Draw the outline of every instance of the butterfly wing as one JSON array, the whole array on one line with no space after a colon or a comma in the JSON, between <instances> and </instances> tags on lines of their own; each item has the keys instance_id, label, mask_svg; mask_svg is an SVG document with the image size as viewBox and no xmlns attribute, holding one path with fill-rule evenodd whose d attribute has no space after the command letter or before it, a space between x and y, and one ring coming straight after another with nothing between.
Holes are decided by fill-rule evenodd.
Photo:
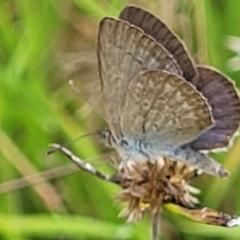
<instances>
[{"instance_id":1,"label":"butterfly wing","mask_svg":"<svg viewBox=\"0 0 240 240\"><path fill-rule=\"evenodd\" d=\"M147 34L154 38L158 43L162 44L164 48L166 48L169 53L173 55L174 58L178 63L180 67L183 72L183 77L189 81L193 79L197 74L197 72L193 62L190 57L185 47L178 37L159 19L149 12L137 7L133 6L127 6L121 11L119 18L124 20L140 28Z\"/></svg>"},{"instance_id":2,"label":"butterfly wing","mask_svg":"<svg viewBox=\"0 0 240 240\"><path fill-rule=\"evenodd\" d=\"M212 114L215 121L215 126L204 133L196 140L190 145L197 150L207 150L224 147L228 145L230 140L239 127L240 117L240 102L238 94L233 82L226 77L214 70L209 68L203 67L198 67L199 76L199 80L197 83L197 89L205 96L209 103L212 108Z\"/></svg>"},{"instance_id":3,"label":"butterfly wing","mask_svg":"<svg viewBox=\"0 0 240 240\"><path fill-rule=\"evenodd\" d=\"M124 21L111 18L104 18L100 23L98 37L98 44L97 49L100 80L105 113L111 132L115 138L121 138L120 119L123 104L129 83L139 73L147 69L163 69L176 74L181 75L181 71L177 64L167 52L167 51L158 44L150 37L146 35L139 29Z\"/></svg>"},{"instance_id":4,"label":"butterfly wing","mask_svg":"<svg viewBox=\"0 0 240 240\"><path fill-rule=\"evenodd\" d=\"M126 96L123 108L121 122L121 128L125 136L145 142L153 141L154 139L165 145L177 147L185 144L195 139L204 131L212 125L212 120L210 110L205 100L199 92L190 84L182 78L176 75L163 71L154 71L146 71L140 74L131 81Z\"/></svg>"}]
</instances>

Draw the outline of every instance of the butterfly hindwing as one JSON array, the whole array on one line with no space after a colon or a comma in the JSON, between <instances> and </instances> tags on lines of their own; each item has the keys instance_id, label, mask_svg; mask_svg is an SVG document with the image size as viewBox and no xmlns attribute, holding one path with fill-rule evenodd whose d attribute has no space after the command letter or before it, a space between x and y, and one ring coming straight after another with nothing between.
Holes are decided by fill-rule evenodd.
<instances>
[{"instance_id":1,"label":"butterfly hindwing","mask_svg":"<svg viewBox=\"0 0 240 240\"><path fill-rule=\"evenodd\" d=\"M155 140L167 145L176 146L180 146L185 144L196 138L202 132L212 125L212 120L210 110L205 100L199 92L186 81L182 78L176 75L163 71L147 71L142 73L133 79L128 89L124 104L122 113L121 128L125 136L146 142Z\"/></svg>"}]
</instances>

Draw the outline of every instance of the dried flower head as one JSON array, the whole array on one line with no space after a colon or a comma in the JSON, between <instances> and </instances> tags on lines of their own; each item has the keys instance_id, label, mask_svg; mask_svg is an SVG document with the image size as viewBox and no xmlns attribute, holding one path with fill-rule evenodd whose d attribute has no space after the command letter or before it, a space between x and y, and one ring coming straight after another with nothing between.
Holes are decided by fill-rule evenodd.
<instances>
[{"instance_id":1,"label":"dried flower head","mask_svg":"<svg viewBox=\"0 0 240 240\"><path fill-rule=\"evenodd\" d=\"M162 158L160 158L155 164L147 161L138 162L134 161L130 161L126 163L121 163L118 170L117 176L121 179L120 183L122 190L117 195L118 202L127 202L127 207L119 215L123 217L127 217L129 223L141 219L142 213L146 211L155 211L155 209L161 208L162 204L170 202L187 207L193 207L199 202L192 194L200 192L199 190L190 186L188 183L196 174L195 169L180 162L174 162L170 160Z\"/></svg>"}]
</instances>

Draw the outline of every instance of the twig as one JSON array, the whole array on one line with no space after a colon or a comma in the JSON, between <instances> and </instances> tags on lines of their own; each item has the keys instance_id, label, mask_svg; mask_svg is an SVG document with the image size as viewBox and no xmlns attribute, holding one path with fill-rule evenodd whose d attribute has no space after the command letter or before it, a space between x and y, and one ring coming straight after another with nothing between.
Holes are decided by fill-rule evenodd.
<instances>
[{"instance_id":1,"label":"twig","mask_svg":"<svg viewBox=\"0 0 240 240\"><path fill-rule=\"evenodd\" d=\"M152 232L152 238L150 239L155 240L159 240L160 234L160 207L155 207L157 208L153 209L152 214L152 218L151 222L152 222L151 228Z\"/></svg>"}]
</instances>

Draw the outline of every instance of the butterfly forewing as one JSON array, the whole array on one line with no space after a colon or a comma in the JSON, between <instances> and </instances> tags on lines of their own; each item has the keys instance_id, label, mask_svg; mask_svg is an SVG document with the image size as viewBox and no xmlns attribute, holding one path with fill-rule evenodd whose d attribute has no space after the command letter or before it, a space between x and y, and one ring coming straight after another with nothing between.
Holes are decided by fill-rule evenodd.
<instances>
[{"instance_id":1,"label":"butterfly forewing","mask_svg":"<svg viewBox=\"0 0 240 240\"><path fill-rule=\"evenodd\" d=\"M163 45L167 50L177 61L180 67L183 72L183 75L186 80L191 81L197 74L196 69L183 44L175 34L160 20L150 13L140 8L133 6L128 6L124 8L120 14L119 18L124 20L140 28L147 34L154 38L157 42Z\"/></svg>"},{"instance_id":2,"label":"butterfly forewing","mask_svg":"<svg viewBox=\"0 0 240 240\"><path fill-rule=\"evenodd\" d=\"M141 140L146 142L156 140L165 145L177 147L187 143L194 139L201 133L212 125L212 120L210 110L205 100L199 92L190 84L182 78L176 75L163 71L146 71L134 78L129 87L126 96L122 113L121 126L123 132L125 136Z\"/></svg>"},{"instance_id":3,"label":"butterfly forewing","mask_svg":"<svg viewBox=\"0 0 240 240\"><path fill-rule=\"evenodd\" d=\"M199 77L197 84L197 89L207 98L208 102L212 108L212 114L215 121L214 127L210 129L206 132L201 135L198 139L191 144L195 149L200 150L206 150L224 147L228 145L230 140L239 127L240 117L240 103L238 94L232 82L224 76L216 71L205 67L198 67Z\"/></svg>"},{"instance_id":4,"label":"butterfly forewing","mask_svg":"<svg viewBox=\"0 0 240 240\"><path fill-rule=\"evenodd\" d=\"M100 23L98 38L98 52L99 72L103 98L105 114L113 136L118 138L121 136L120 119L123 104L129 83L135 77L142 71L149 69L162 69L181 76L181 71L177 64L167 52L167 51L155 42L152 38L147 36L139 29L124 21L111 18L104 18Z\"/></svg>"}]
</instances>

